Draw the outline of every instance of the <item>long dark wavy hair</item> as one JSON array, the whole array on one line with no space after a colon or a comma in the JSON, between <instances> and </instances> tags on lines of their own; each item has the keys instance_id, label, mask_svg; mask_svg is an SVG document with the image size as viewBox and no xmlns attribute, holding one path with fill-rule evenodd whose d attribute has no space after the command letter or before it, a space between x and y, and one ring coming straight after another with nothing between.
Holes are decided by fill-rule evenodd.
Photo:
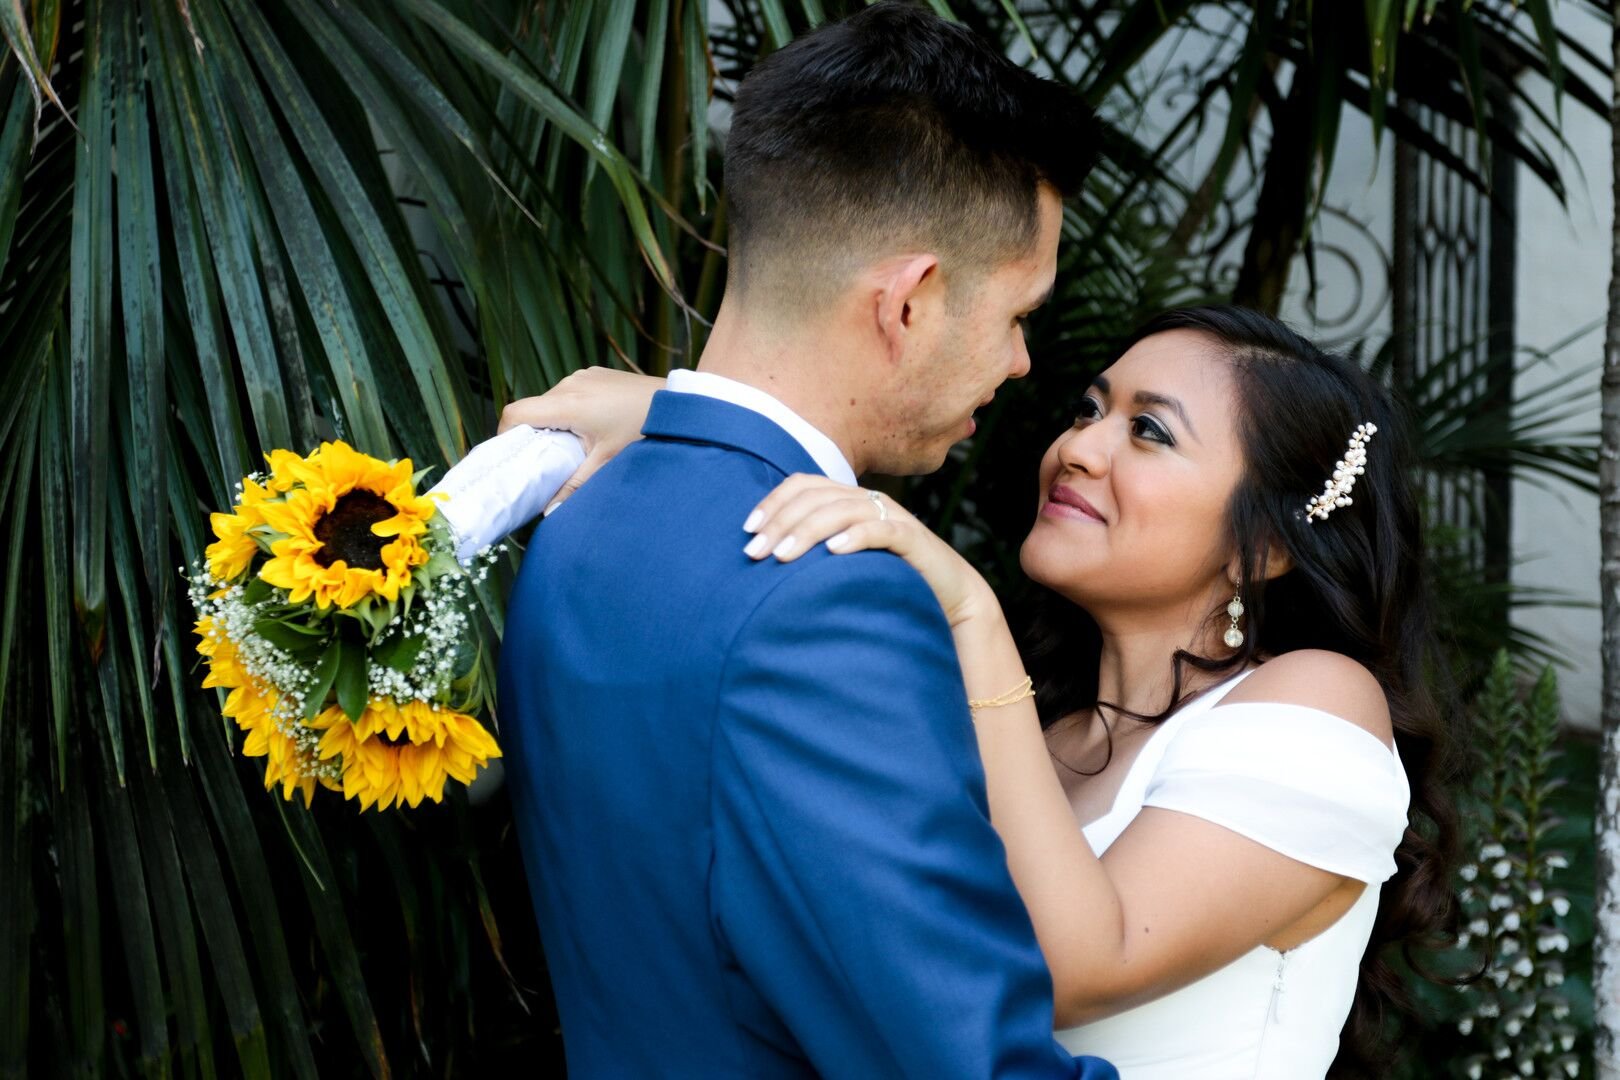
<instances>
[{"instance_id":1,"label":"long dark wavy hair","mask_svg":"<svg viewBox=\"0 0 1620 1080\"><path fill-rule=\"evenodd\" d=\"M1376 923L1362 961L1357 990L1330 1077L1377 1075L1390 1056L1387 1033L1388 1010L1411 1011L1399 977L1387 958L1397 945L1418 970L1424 969L1414 953L1454 938L1457 907L1450 883L1457 850L1458 818L1447 789L1456 772L1450 685L1435 638L1422 548L1419 500L1411 481L1411 442L1406 423L1387 391L1351 360L1325 352L1273 317L1236 306L1175 309L1151 319L1130 343L1173 329L1196 330L1216 345L1233 370L1245 469L1227 507L1227 534L1239 561L1246 622L1244 643L1234 656L1211 659L1180 649L1174 657L1171 704L1158 715L1139 715L1098 699L1099 629L1088 613L1048 591L1038 597L1024 642L1025 660L1039 690L1036 702L1045 728L1080 712L1105 710L1150 723L1162 722L1187 700L1182 691L1187 667L1220 675L1295 649L1325 649L1353 658L1372 672L1383 686L1412 797L1409 826L1395 854L1397 873L1382 886ZM1303 514L1307 501L1320 492L1358 424L1375 423L1364 474L1357 478L1352 503L1313 523ZM1286 553L1290 569L1268 582L1264 562L1273 547ZM1224 605L1209 616L1221 620Z\"/></svg>"}]
</instances>

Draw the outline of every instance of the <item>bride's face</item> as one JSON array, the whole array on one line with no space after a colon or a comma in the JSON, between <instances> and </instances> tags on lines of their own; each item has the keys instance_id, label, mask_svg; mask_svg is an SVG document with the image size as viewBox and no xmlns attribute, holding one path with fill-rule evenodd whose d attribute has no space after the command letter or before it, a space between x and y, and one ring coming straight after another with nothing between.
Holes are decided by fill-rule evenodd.
<instances>
[{"instance_id":1,"label":"bride's face","mask_svg":"<svg viewBox=\"0 0 1620 1080\"><path fill-rule=\"evenodd\" d=\"M1210 603L1227 588L1227 568L1232 552L1226 521L1227 502L1242 474L1242 457L1231 368L1210 339L1195 330L1173 330L1140 341L1093 382L1076 406L1077 420L1047 451L1041 463L1039 511L1020 554L1026 574L1100 617L1124 611L1176 613L1193 620L1207 617Z\"/></svg>"}]
</instances>

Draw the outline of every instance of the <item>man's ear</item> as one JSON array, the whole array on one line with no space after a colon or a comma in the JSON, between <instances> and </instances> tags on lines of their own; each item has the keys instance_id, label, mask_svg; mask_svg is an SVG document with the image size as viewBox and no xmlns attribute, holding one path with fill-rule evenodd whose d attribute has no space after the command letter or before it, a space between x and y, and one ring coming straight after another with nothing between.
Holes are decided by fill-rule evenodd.
<instances>
[{"instance_id":1,"label":"man's ear","mask_svg":"<svg viewBox=\"0 0 1620 1080\"><path fill-rule=\"evenodd\" d=\"M884 341L889 360L896 363L903 353L917 313L918 303L937 286L938 257L931 253L897 256L885 261L874 270L876 290L874 307L877 327Z\"/></svg>"}]
</instances>

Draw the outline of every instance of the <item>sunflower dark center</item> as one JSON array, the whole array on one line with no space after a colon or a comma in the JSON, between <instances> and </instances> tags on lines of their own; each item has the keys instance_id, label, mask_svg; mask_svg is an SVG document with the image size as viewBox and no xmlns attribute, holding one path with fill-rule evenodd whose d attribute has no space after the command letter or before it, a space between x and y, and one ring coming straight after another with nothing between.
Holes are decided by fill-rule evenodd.
<instances>
[{"instance_id":1,"label":"sunflower dark center","mask_svg":"<svg viewBox=\"0 0 1620 1080\"><path fill-rule=\"evenodd\" d=\"M328 566L340 559L355 569L379 570L385 568L380 552L393 538L376 536L370 529L373 525L395 516L396 510L387 500L369 491L355 489L341 496L333 508L316 522L313 533L323 546L312 556L321 566Z\"/></svg>"}]
</instances>

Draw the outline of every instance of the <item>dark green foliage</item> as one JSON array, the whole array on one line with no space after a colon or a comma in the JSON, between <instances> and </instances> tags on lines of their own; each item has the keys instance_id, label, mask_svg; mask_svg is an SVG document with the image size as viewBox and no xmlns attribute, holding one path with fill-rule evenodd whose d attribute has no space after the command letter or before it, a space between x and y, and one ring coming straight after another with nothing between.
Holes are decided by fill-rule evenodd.
<instances>
[{"instance_id":1,"label":"dark green foliage","mask_svg":"<svg viewBox=\"0 0 1620 1080\"><path fill-rule=\"evenodd\" d=\"M1411 1035L1404 1075L1418 1077L1568 1076L1590 1072L1592 1046L1593 828L1597 755L1595 744L1560 734L1556 679L1548 666L1527 690L1505 651L1497 654L1471 710L1477 734L1467 786L1459 795L1465 824L1464 861L1457 885L1463 901L1458 948L1428 959L1438 969L1458 978L1479 977L1453 988L1411 979L1425 1021Z\"/></svg>"}]
</instances>

